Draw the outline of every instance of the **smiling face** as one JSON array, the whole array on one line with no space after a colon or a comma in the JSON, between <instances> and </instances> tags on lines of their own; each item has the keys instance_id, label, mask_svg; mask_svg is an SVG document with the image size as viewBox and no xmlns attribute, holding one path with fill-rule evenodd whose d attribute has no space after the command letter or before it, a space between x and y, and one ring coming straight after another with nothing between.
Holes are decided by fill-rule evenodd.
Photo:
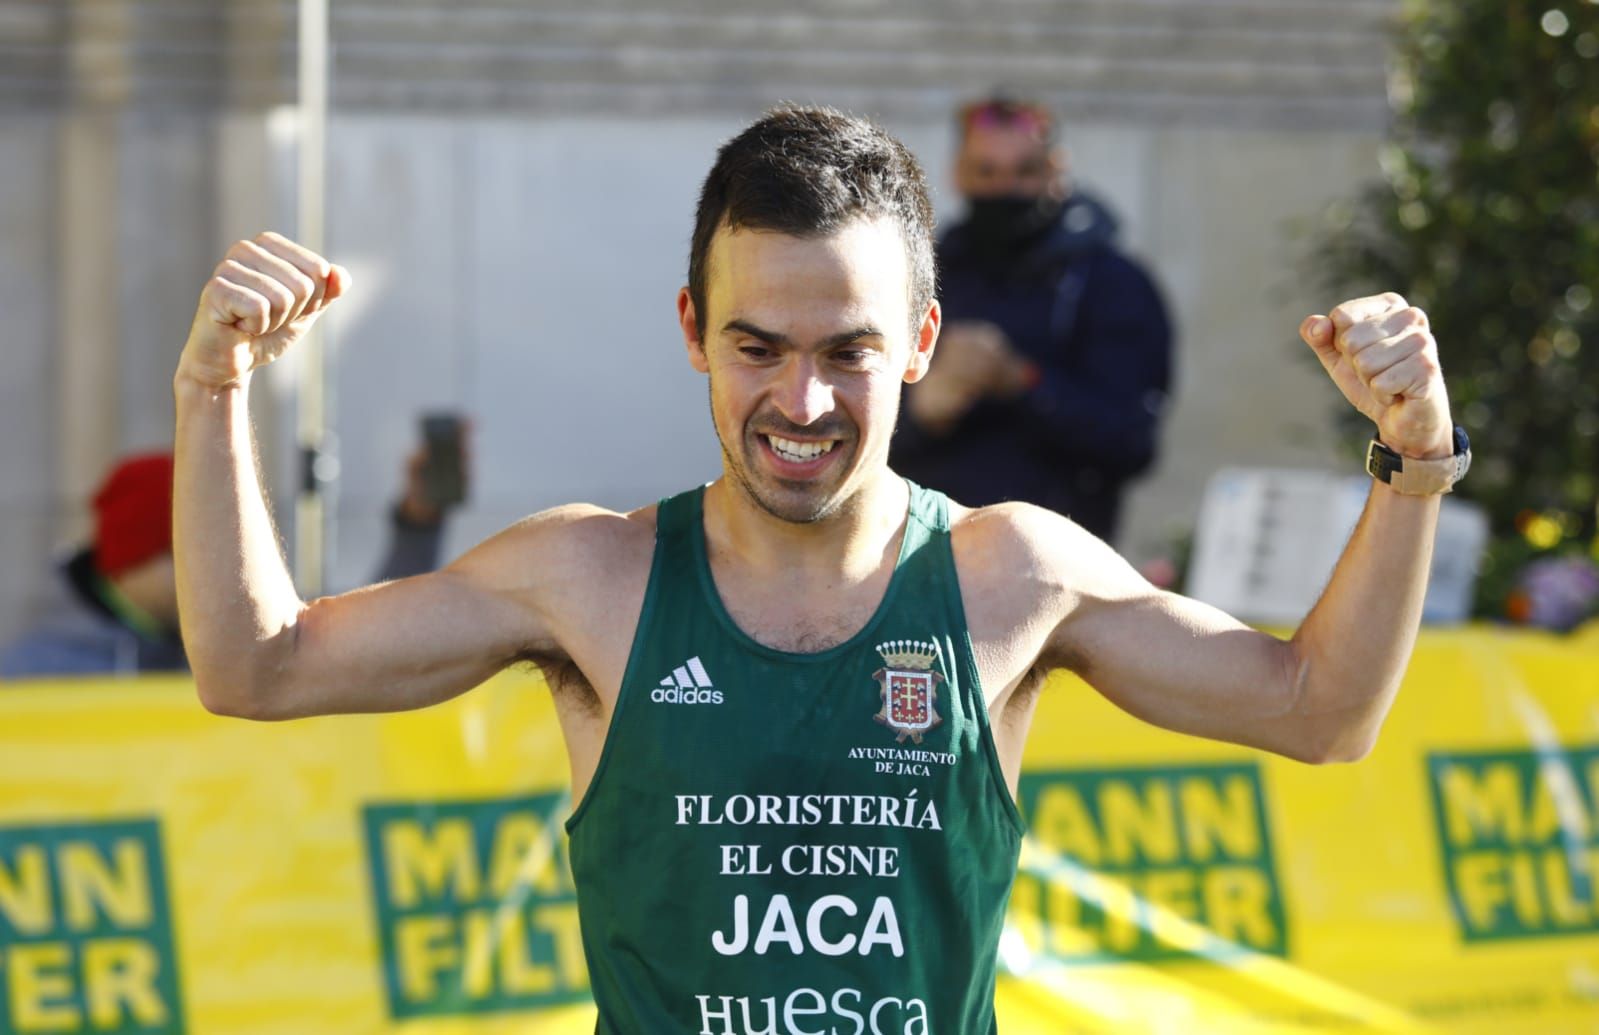
<instances>
[{"instance_id":1,"label":"smiling face","mask_svg":"<svg viewBox=\"0 0 1599 1035\"><path fill-rule=\"evenodd\" d=\"M797 237L773 231L719 228L709 250L705 319L701 320L687 289L679 293L679 317L692 365L709 376L712 414L730 485L766 513L790 523L816 523L840 512L886 476L888 446L897 416L901 383L921 378L937 334L939 313L936 301L912 320L905 240L893 219L856 219L831 236Z\"/></svg>"}]
</instances>

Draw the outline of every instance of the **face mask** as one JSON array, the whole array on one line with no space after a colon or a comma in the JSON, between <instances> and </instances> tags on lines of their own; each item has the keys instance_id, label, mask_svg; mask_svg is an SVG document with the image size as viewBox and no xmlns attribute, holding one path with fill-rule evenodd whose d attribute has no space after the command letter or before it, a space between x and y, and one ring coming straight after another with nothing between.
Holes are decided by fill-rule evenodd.
<instances>
[{"instance_id":1,"label":"face mask","mask_svg":"<svg viewBox=\"0 0 1599 1035\"><path fill-rule=\"evenodd\" d=\"M1026 244L1049 228L1060 218L1061 202L1050 197L996 196L969 199L967 227L973 248L982 254L1002 256Z\"/></svg>"}]
</instances>

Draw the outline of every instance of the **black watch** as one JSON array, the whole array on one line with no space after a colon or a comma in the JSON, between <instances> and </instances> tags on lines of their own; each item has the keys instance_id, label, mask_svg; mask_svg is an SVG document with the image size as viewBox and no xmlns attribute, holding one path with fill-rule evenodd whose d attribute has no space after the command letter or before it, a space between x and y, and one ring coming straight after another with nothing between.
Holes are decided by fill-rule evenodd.
<instances>
[{"instance_id":1,"label":"black watch","mask_svg":"<svg viewBox=\"0 0 1599 1035\"><path fill-rule=\"evenodd\" d=\"M1426 460L1403 456L1375 438L1369 443L1366 460L1367 473L1404 495L1432 495L1450 492L1455 484L1467 473L1471 462L1470 438L1462 427L1455 425L1453 429L1453 456L1444 459Z\"/></svg>"}]
</instances>

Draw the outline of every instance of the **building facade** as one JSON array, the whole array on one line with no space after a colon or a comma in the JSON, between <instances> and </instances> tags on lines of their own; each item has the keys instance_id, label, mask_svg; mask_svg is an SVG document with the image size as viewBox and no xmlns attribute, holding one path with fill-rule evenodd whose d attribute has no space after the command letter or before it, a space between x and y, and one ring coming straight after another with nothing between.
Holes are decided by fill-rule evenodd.
<instances>
[{"instance_id":1,"label":"building facade","mask_svg":"<svg viewBox=\"0 0 1599 1035\"><path fill-rule=\"evenodd\" d=\"M773 0L599 0L563 6L505 0L331 0L333 102L329 136L326 249L355 273L356 292L329 322L338 478L332 585L351 586L373 567L383 519L422 411L458 410L476 421L474 501L450 530L456 550L526 512L570 499L628 508L715 474L719 460L700 385L680 353L672 301L684 274L695 192L718 143L778 101L826 103L874 116L908 142L926 162L943 216L959 211L950 183L954 105L997 86L1047 99L1061 109L1076 176L1121 212L1128 246L1155 269L1180 326L1177 396L1159 469L1133 493L1122 549L1139 560L1191 525L1205 479L1221 464L1336 465L1330 419L1340 401L1295 335L1301 317L1330 304L1307 278L1301 230L1371 177L1385 121L1385 58L1398 0L826 0L801 12ZM271 226L292 233L295 219L295 5L287 0L0 0L0 566L0 636L22 621L52 551L82 534L84 497L116 453L170 442L170 378L201 284L229 241ZM258 391L259 421L282 524L293 481L293 367L285 363Z\"/></svg>"}]
</instances>

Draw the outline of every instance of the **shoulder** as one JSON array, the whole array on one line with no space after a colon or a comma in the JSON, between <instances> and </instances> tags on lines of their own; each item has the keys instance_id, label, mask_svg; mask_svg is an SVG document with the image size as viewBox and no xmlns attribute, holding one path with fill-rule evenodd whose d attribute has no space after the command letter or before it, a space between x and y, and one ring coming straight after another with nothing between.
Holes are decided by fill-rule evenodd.
<instances>
[{"instance_id":1,"label":"shoulder","mask_svg":"<svg viewBox=\"0 0 1599 1035\"><path fill-rule=\"evenodd\" d=\"M992 635L1002 635L1014 629L1030 629L1046 637L1078 615L1098 605L1132 601L1150 590L1146 582L1106 543L1065 516L1031 504L1011 502L980 508L967 508L951 503L952 546L970 624Z\"/></svg>"},{"instance_id":2,"label":"shoulder","mask_svg":"<svg viewBox=\"0 0 1599 1035\"><path fill-rule=\"evenodd\" d=\"M1012 562L1030 559L1041 549L1060 536L1070 537L1078 533L1087 534L1067 518L1041 507L1023 502L1008 502L982 507L966 507L951 500L949 506L952 543L959 557L979 562L993 561Z\"/></svg>"},{"instance_id":3,"label":"shoulder","mask_svg":"<svg viewBox=\"0 0 1599 1035\"><path fill-rule=\"evenodd\" d=\"M513 534L550 541L585 554L622 552L653 544L655 534L657 506L653 504L626 512L620 512L585 503L574 503L551 508L524 519L510 529Z\"/></svg>"},{"instance_id":4,"label":"shoulder","mask_svg":"<svg viewBox=\"0 0 1599 1035\"><path fill-rule=\"evenodd\" d=\"M1080 242L1062 249L1062 253L1070 256L1068 268L1078 271L1093 282L1098 289L1119 284L1154 287L1154 280L1147 266L1138 258L1122 249L1118 242L1109 239Z\"/></svg>"},{"instance_id":5,"label":"shoulder","mask_svg":"<svg viewBox=\"0 0 1599 1035\"><path fill-rule=\"evenodd\" d=\"M619 512L588 504L566 504L531 515L487 539L446 569L498 583L525 583L530 577L544 583L563 572L601 577L613 576L641 563L647 567L653 549L657 508L654 504L629 512Z\"/></svg>"},{"instance_id":6,"label":"shoulder","mask_svg":"<svg viewBox=\"0 0 1599 1035\"><path fill-rule=\"evenodd\" d=\"M1085 567L1104 544L1070 519L1052 511L1027 503L1009 502L978 508L969 508L950 503L951 542L963 590L981 608L1003 598L1034 612L1068 612L1084 588Z\"/></svg>"},{"instance_id":7,"label":"shoulder","mask_svg":"<svg viewBox=\"0 0 1599 1035\"><path fill-rule=\"evenodd\" d=\"M993 563L1005 567L1040 564L1056 567L1076 568L1110 549L1105 543L1066 516L1037 505L1014 501L976 508L966 507L950 501L951 540L958 555L980 563Z\"/></svg>"},{"instance_id":8,"label":"shoulder","mask_svg":"<svg viewBox=\"0 0 1599 1035\"><path fill-rule=\"evenodd\" d=\"M654 542L655 506L624 513L584 504L559 506L527 517L489 538L440 571L424 578L436 580L482 620L513 631L522 657L565 657L595 629L612 624L617 614L635 613L647 589Z\"/></svg>"}]
</instances>

